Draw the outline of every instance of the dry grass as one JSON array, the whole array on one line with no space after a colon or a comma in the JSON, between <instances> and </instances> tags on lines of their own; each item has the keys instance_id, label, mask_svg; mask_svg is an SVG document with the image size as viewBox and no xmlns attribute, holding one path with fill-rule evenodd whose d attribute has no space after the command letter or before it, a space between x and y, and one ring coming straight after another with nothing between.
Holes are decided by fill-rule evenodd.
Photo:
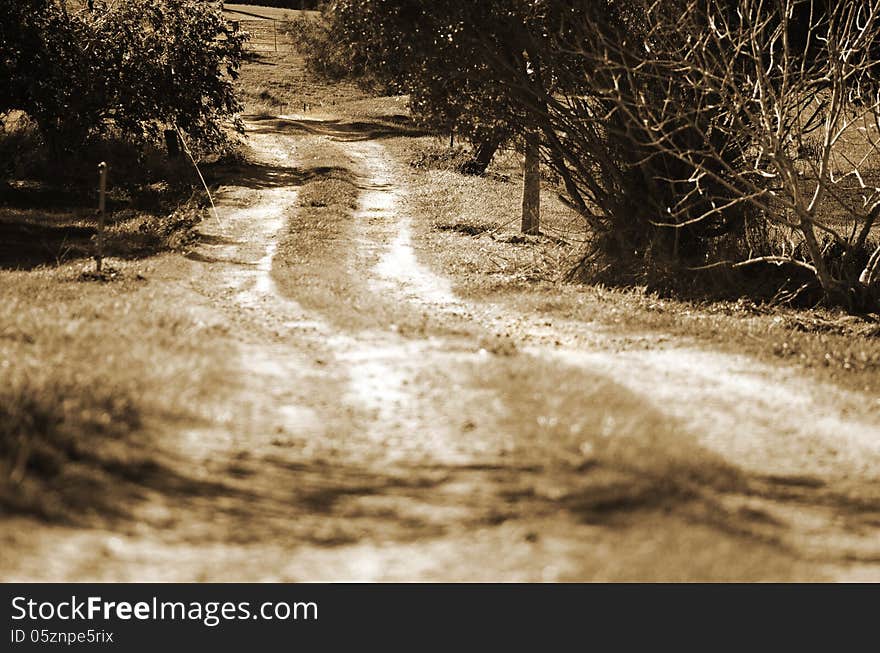
<instances>
[{"instance_id":1,"label":"dry grass","mask_svg":"<svg viewBox=\"0 0 880 653\"><path fill-rule=\"evenodd\" d=\"M307 71L301 55L290 49L288 51L251 53L243 64L237 85L247 113L272 115L285 114L309 114L332 110L354 98L365 98L365 94L351 84L330 84L314 78ZM279 34L279 39L285 40L285 46L292 48L287 35Z\"/></svg>"},{"instance_id":2,"label":"dry grass","mask_svg":"<svg viewBox=\"0 0 880 653\"><path fill-rule=\"evenodd\" d=\"M358 189L356 177L349 169L339 167L338 150L315 139L303 143L298 152L301 159L310 165L301 171L306 181L299 191L299 210L295 220L291 220L288 234L281 240L273 267L273 275L280 288L296 298L304 307L332 315L337 307L351 305L361 293L349 275L345 265L339 265L352 253L349 246L351 239L352 215L357 206Z\"/></svg>"},{"instance_id":3,"label":"dry grass","mask_svg":"<svg viewBox=\"0 0 880 653\"><path fill-rule=\"evenodd\" d=\"M157 438L165 421L198 420L200 407L208 405L201 379L219 374L210 354L210 335L191 312L180 310L183 301L166 282L163 266L180 265L179 260L166 256L147 262L111 261L118 272L109 284L83 280L82 271L93 266L76 263L33 270L0 272L0 367L4 381L0 394L0 505L5 511L31 513L50 519L78 522L110 517L122 512L127 502L168 477L157 457Z\"/></svg>"},{"instance_id":4,"label":"dry grass","mask_svg":"<svg viewBox=\"0 0 880 653\"><path fill-rule=\"evenodd\" d=\"M193 418L200 403L197 380L210 366L203 344L197 341L198 323L185 311L163 268L182 264L179 259L161 254L184 247L194 239L194 227L203 217L203 199L195 190L196 176L180 161L170 162L156 150L139 155L122 143L111 141L90 145L77 165L47 157L26 123L8 132L0 148L28 148L0 186L0 398L0 505L5 511L31 513L45 518L78 521L111 516L144 486L168 478L155 457L153 430L157 420ZM93 159L110 161L107 229L104 234L105 270L97 276L92 258L97 251Z\"/></svg>"},{"instance_id":5,"label":"dry grass","mask_svg":"<svg viewBox=\"0 0 880 653\"><path fill-rule=\"evenodd\" d=\"M448 141L428 138L390 141L389 148L410 170L411 204L415 214L426 217L423 222L430 230L431 247L443 252L444 269L454 275L458 291L466 295L526 286L536 282L555 282L561 280L579 257L586 234L576 215L559 201L555 189L548 183L542 191L542 237L523 237L520 233L522 171L518 153L512 148L499 153L484 177L465 176L455 171L458 162L455 158L446 165L424 166L426 152L439 162L445 162L439 153L448 148Z\"/></svg>"}]
</instances>

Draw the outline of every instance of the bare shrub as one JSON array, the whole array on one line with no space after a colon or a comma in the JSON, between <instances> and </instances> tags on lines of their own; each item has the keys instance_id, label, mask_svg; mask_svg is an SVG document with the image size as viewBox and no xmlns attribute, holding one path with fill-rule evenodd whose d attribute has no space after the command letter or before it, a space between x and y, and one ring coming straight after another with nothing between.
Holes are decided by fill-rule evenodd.
<instances>
[{"instance_id":1,"label":"bare shrub","mask_svg":"<svg viewBox=\"0 0 880 653\"><path fill-rule=\"evenodd\" d=\"M880 2L828 3L811 0L743 0L733 5L725 0L688 0L682 3L653 2L644 7L630 41L609 38L606 33L590 30L591 46L579 50L593 60L605 87L596 89L605 103L614 103L608 119L640 126L628 132L645 156L636 162L636 168L655 167L657 160L672 159L665 182L676 191L663 212L656 211L650 224L678 234L699 225L711 225L735 212L760 224L768 237L761 248L733 258L706 256L699 269L775 264L798 267L813 276L829 301L855 309L875 308L880 294L880 249L870 247L870 234L880 212L880 177L876 168L880 130L880 97L875 76L875 54L880 38Z\"/></svg>"}]
</instances>

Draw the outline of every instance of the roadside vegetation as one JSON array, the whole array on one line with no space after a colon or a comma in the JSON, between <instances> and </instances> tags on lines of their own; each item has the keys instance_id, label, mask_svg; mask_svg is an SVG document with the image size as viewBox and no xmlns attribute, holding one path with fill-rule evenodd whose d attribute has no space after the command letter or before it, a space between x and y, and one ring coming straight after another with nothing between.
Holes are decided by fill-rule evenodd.
<instances>
[{"instance_id":1,"label":"roadside vegetation","mask_svg":"<svg viewBox=\"0 0 880 653\"><path fill-rule=\"evenodd\" d=\"M222 375L222 366L213 355L217 335L191 311L181 311L180 306L190 300L168 284L182 265L176 256L162 255L149 261L115 262L116 272L112 281L99 283L83 279L80 265L45 266L31 270L3 270L0 274L0 450L0 512L29 514L64 523L97 524L128 515L133 503L152 490L173 487L184 490L188 481L172 471L173 461L163 460L161 435L169 422L179 428L200 423L218 391L209 381Z\"/></svg>"},{"instance_id":2,"label":"roadside vegetation","mask_svg":"<svg viewBox=\"0 0 880 653\"><path fill-rule=\"evenodd\" d=\"M275 59L296 67L296 81L285 90L287 98L325 89L313 108L332 112L354 122L389 121L420 127L435 134L384 139L383 144L409 174L409 211L419 218L420 258L454 280L456 292L473 299L509 302L524 311L612 327L615 331L631 334L636 344L641 333L657 331L690 339L719 349L793 366L807 376L861 392L877 392L880 375L880 334L874 313L851 315L833 302L823 302L819 286L789 266L768 263L740 268L690 271L665 259L634 267L596 254L595 234L567 198L565 182L548 161L542 170L542 236L525 236L519 232L522 151L516 138L501 142L482 175L466 174L483 141L456 130L450 143L448 123L436 123L405 95L380 95L387 88L374 70L345 60L344 48L367 47L347 31L332 31L340 3L325 8L323 22L313 15L296 19L290 31L292 45L300 44L300 56L282 55ZM802 167L819 155L817 140L813 134L793 153ZM829 217L843 225L842 209L823 203ZM366 11L367 3L350 3L343 11ZM245 90L259 76L244 75ZM874 228L865 241L873 243L877 237ZM851 147L857 129L844 140ZM644 190L634 189L632 196L642 198ZM778 244L788 243L776 229ZM264 65L253 68L261 75L268 67ZM386 47L375 41L370 48Z\"/></svg>"},{"instance_id":3,"label":"roadside vegetation","mask_svg":"<svg viewBox=\"0 0 880 653\"><path fill-rule=\"evenodd\" d=\"M89 5L79 1L30 0L5 5L0 25L0 223L0 510L71 522L91 522L124 513L126 504L158 484L172 482L172 475L158 458L155 423L159 416L172 421L198 420L202 385L195 381L213 368L201 341L198 320L181 310L178 290L162 285L183 262L170 254L190 245L208 204L188 157L226 156L238 141L240 107L233 84L242 54L243 36L229 32L220 12L206 2L145 0ZM97 273L97 163L109 164L106 225L100 248L106 263Z\"/></svg>"},{"instance_id":4,"label":"roadside vegetation","mask_svg":"<svg viewBox=\"0 0 880 653\"><path fill-rule=\"evenodd\" d=\"M876 184L879 102L876 96L874 53L880 32L880 8L873 3L828 5L810 0L787 0L781 3L742 2L735 13L727 2L650 2L614 0L599 3L543 2L431 3L430 11L411 3L344 0L324 5L324 23L299 22L313 70L330 77L353 76L369 87L409 93L414 117L443 134L460 135L474 144L474 156L464 171L482 174L501 144L539 142L544 163L557 177L560 196L579 215L590 243L579 264L582 279L622 285L648 285L689 293L722 285L760 301L780 297L801 305L841 306L854 313L876 313L880 299L880 244L874 230L880 193Z\"/></svg>"},{"instance_id":5,"label":"roadside vegetation","mask_svg":"<svg viewBox=\"0 0 880 653\"><path fill-rule=\"evenodd\" d=\"M340 166L341 150L322 143L309 143L304 139L298 155L311 164L304 172L298 196L298 215L296 220L291 222L289 230L279 243L277 263L273 268L273 275L280 288L290 296L296 296L303 307L325 314L332 314L335 305L356 305L363 293L348 273L347 266L331 264L351 256L351 215L357 207L359 192L355 175L351 170Z\"/></svg>"}]
</instances>

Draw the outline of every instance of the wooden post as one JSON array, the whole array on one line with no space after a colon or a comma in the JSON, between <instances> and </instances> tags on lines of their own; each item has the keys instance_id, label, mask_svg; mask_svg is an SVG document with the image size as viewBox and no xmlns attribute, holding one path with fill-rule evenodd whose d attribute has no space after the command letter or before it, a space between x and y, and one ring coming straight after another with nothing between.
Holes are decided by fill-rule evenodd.
<instances>
[{"instance_id":1,"label":"wooden post","mask_svg":"<svg viewBox=\"0 0 880 653\"><path fill-rule=\"evenodd\" d=\"M166 129L164 132L164 137L169 158L174 159L178 158L180 155L180 144L176 129Z\"/></svg>"},{"instance_id":2,"label":"wooden post","mask_svg":"<svg viewBox=\"0 0 880 653\"><path fill-rule=\"evenodd\" d=\"M274 51L276 52L278 51L277 44L277 36L276 25L276 21L273 19L272 23L273 29Z\"/></svg>"},{"instance_id":3,"label":"wooden post","mask_svg":"<svg viewBox=\"0 0 880 653\"><path fill-rule=\"evenodd\" d=\"M524 163L523 167L524 177L522 203L522 217L521 230L523 234L532 235L540 235L540 167L539 136L533 132L527 132L524 139Z\"/></svg>"},{"instance_id":4,"label":"wooden post","mask_svg":"<svg viewBox=\"0 0 880 653\"><path fill-rule=\"evenodd\" d=\"M106 206L106 191L107 171L108 167L106 162L102 162L98 165L99 185L98 224L97 240L96 265L96 271L100 274L102 270L102 261L104 253L104 237Z\"/></svg>"}]
</instances>

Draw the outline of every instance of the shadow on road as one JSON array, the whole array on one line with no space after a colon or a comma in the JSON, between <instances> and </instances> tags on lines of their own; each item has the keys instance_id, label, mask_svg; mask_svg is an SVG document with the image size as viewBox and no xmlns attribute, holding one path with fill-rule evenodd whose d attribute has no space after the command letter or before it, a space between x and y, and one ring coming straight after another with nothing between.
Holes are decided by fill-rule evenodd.
<instances>
[{"instance_id":1,"label":"shadow on road","mask_svg":"<svg viewBox=\"0 0 880 653\"><path fill-rule=\"evenodd\" d=\"M418 137L432 135L433 132L418 127L406 116L389 116L386 120L350 121L335 119L324 120L301 118L287 118L265 115L249 116L252 126L250 132L260 134L302 135L306 134L327 136L339 141L352 142L401 137Z\"/></svg>"},{"instance_id":2,"label":"shadow on road","mask_svg":"<svg viewBox=\"0 0 880 653\"><path fill-rule=\"evenodd\" d=\"M227 183L254 190L300 186L313 181L328 179L332 178L336 175L350 175L346 168L322 166L307 168L290 167L244 161L237 163L225 163L206 166L204 171L207 181L213 185L219 185Z\"/></svg>"}]
</instances>

